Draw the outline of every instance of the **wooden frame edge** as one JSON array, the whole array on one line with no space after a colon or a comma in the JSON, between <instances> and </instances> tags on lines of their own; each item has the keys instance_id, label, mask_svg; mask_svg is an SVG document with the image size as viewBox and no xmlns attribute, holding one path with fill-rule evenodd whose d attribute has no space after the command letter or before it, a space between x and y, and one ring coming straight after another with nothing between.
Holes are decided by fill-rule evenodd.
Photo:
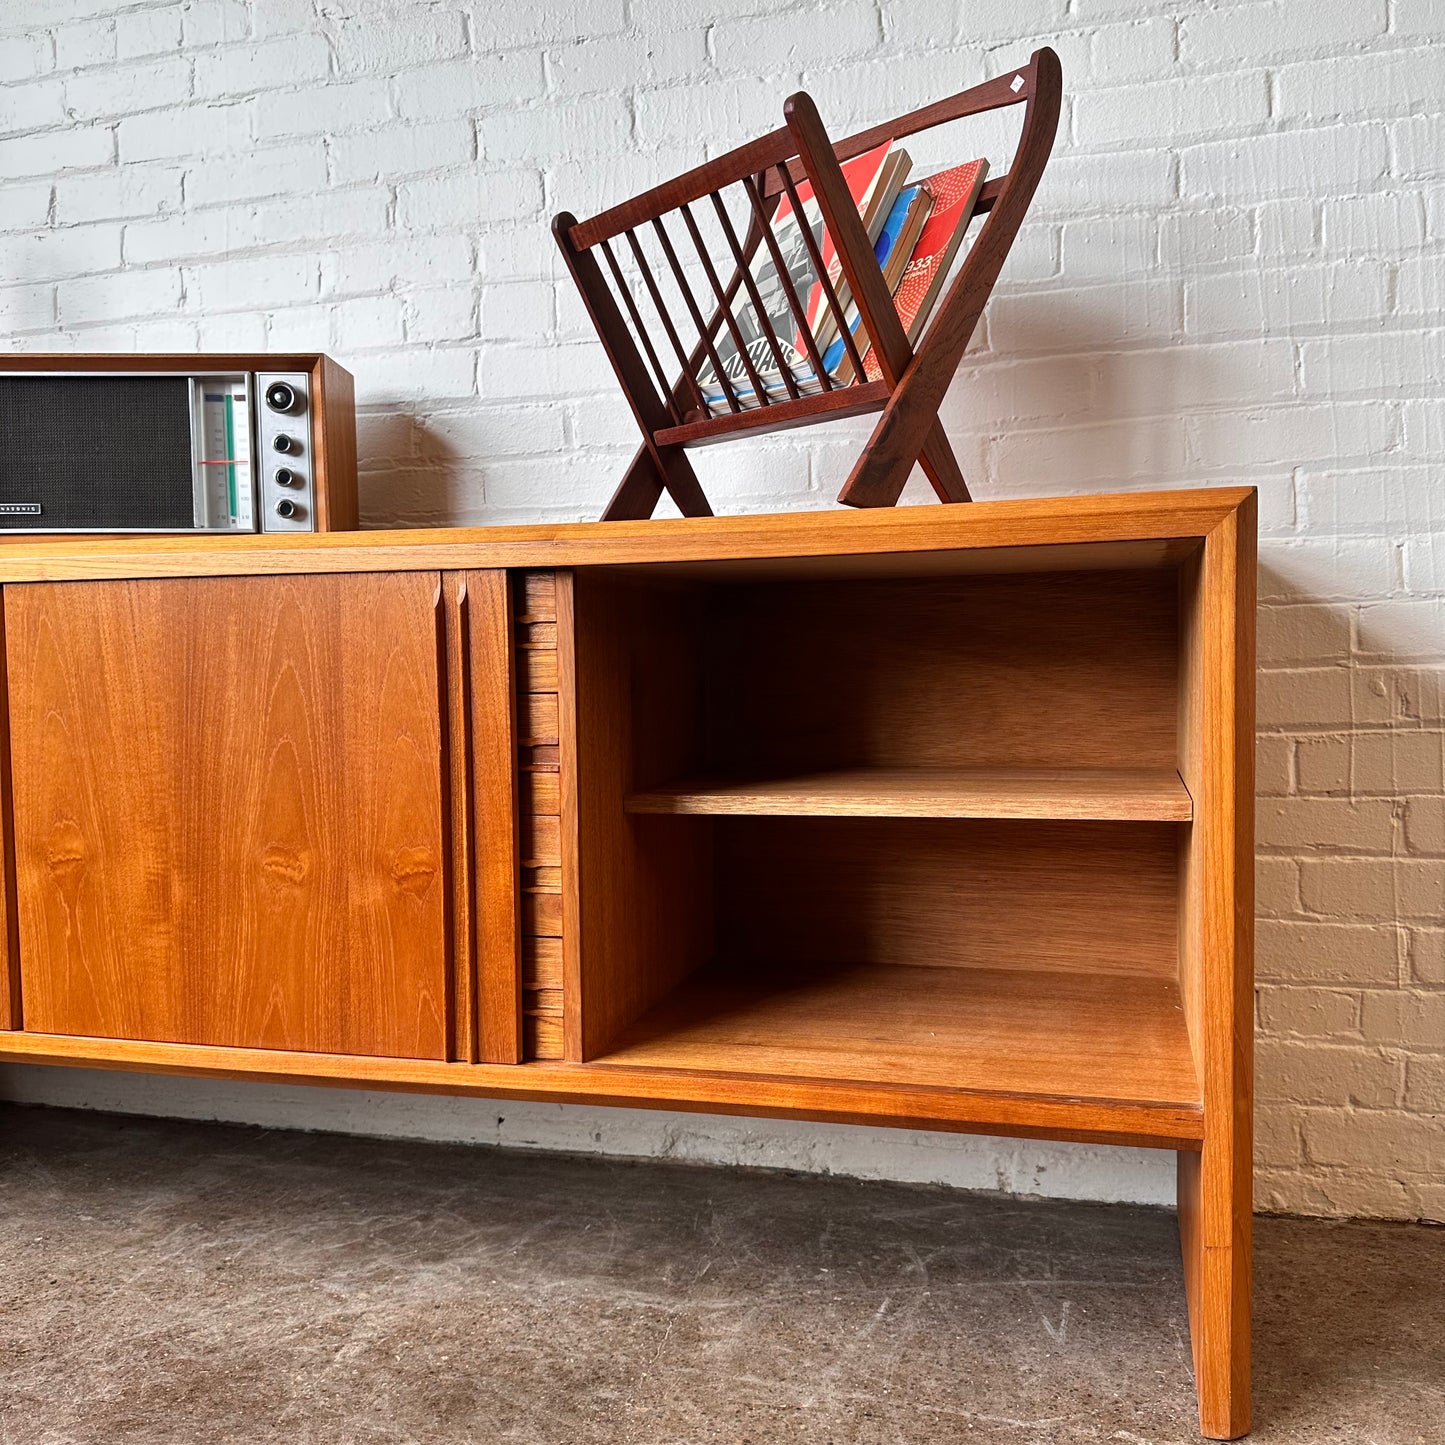
<instances>
[{"instance_id":1,"label":"wooden frame edge","mask_svg":"<svg viewBox=\"0 0 1445 1445\"><path fill-rule=\"evenodd\" d=\"M582 985L582 952L585 941L580 872L580 793L578 775L578 746L577 641L574 574L568 569L555 572L556 591L559 739L559 818L562 884L563 1058L572 1064L581 1061L586 1051L585 1000Z\"/></svg>"},{"instance_id":2,"label":"wooden frame edge","mask_svg":"<svg viewBox=\"0 0 1445 1445\"><path fill-rule=\"evenodd\" d=\"M1180 1155L1178 1170L1180 1231L1201 1433L1212 1439L1236 1439L1250 1430L1252 1232L1254 695L1257 503L1252 489L1208 535L1201 561L1202 710L1198 725L1205 740L1194 826L1205 830L1200 849L1203 866L1197 1049L1204 1100L1204 1135L1199 1155Z\"/></svg>"},{"instance_id":3,"label":"wooden frame edge","mask_svg":"<svg viewBox=\"0 0 1445 1445\"><path fill-rule=\"evenodd\" d=\"M515 644L510 579L505 570L491 569L466 572L466 668L470 810L473 831L471 863L475 895L473 947L476 964L477 1016L475 1057L482 1062L512 1065L522 1061L522 1012L519 819L518 814Z\"/></svg>"},{"instance_id":4,"label":"wooden frame edge","mask_svg":"<svg viewBox=\"0 0 1445 1445\"><path fill-rule=\"evenodd\" d=\"M1111 494L1018 501L978 501L963 507L929 507L465 529L431 529L206 539L179 537L9 543L0 551L0 582L12 582L394 570L543 569L789 557L795 558L986 549L1093 542L1205 538L1253 492L1248 487L1197 491Z\"/></svg>"},{"instance_id":5,"label":"wooden frame edge","mask_svg":"<svg viewBox=\"0 0 1445 1445\"><path fill-rule=\"evenodd\" d=\"M0 958L0 1030L19 1030L23 1028L23 997L20 965L17 886L9 705L8 650L4 589L0 587L0 946L4 951Z\"/></svg>"},{"instance_id":6,"label":"wooden frame edge","mask_svg":"<svg viewBox=\"0 0 1445 1445\"><path fill-rule=\"evenodd\" d=\"M762 1118L789 1118L912 1129L1111 1144L1189 1151L1199 1148L1204 1118L1198 1109L885 1084L860 1084L765 1076L767 1102L758 1103L760 1076L635 1069L617 1065L531 1062L519 1065L494 1065L370 1056L314 1054L258 1049L18 1033L0 1036L0 1062L32 1063L353 1088L520 1099L544 1102L661 1109Z\"/></svg>"},{"instance_id":7,"label":"wooden frame edge","mask_svg":"<svg viewBox=\"0 0 1445 1445\"><path fill-rule=\"evenodd\" d=\"M313 371L313 405L317 415L318 429L323 435L320 473L316 480L316 532L355 532L359 526L359 472L354 385L352 374L326 354L318 354Z\"/></svg>"}]
</instances>

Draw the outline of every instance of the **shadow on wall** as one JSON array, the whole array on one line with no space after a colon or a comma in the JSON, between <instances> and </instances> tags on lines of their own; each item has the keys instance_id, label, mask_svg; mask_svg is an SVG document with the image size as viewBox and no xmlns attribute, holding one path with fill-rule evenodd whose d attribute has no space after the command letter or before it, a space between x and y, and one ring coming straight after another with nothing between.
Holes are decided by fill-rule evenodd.
<instances>
[{"instance_id":1,"label":"shadow on wall","mask_svg":"<svg viewBox=\"0 0 1445 1445\"><path fill-rule=\"evenodd\" d=\"M428 416L415 414L398 404L357 415L358 437L360 512L364 528L466 525L477 519L476 484L469 480L460 449L445 433L437 431Z\"/></svg>"},{"instance_id":2,"label":"shadow on wall","mask_svg":"<svg viewBox=\"0 0 1445 1445\"><path fill-rule=\"evenodd\" d=\"M979 498L1151 487L1190 475L1187 409L1213 396L1249 394L1262 371L1242 377L1201 349L1168 345L1177 327L1169 288L1150 280L1063 290L1051 284L994 295L940 412L973 491ZM589 335L579 341L567 369L584 392L418 403L413 397L390 404L370 395L359 419L363 513L366 525L445 525L599 515L639 439L599 344ZM867 416L696 450L689 456L718 512L754 512L830 506L874 425ZM932 492L916 473L903 501L932 501ZM1274 399L1272 374L1257 398Z\"/></svg>"},{"instance_id":3,"label":"shadow on wall","mask_svg":"<svg viewBox=\"0 0 1445 1445\"><path fill-rule=\"evenodd\" d=\"M620 394L597 397L438 403L436 409L417 412L415 402L390 404L371 398L358 418L362 526L370 528L506 525L598 519L640 440ZM574 433L591 426L604 435L594 443L577 440Z\"/></svg>"},{"instance_id":4,"label":"shadow on wall","mask_svg":"<svg viewBox=\"0 0 1445 1445\"><path fill-rule=\"evenodd\" d=\"M986 457L977 495L992 497L1126 490L1177 484L1194 472L1190 409L1221 395L1250 395L1258 382L1260 403L1273 399L1272 382L1257 372L1246 376L1205 349L1170 345L1174 323L1171 307L1136 285L1088 287L1081 293L1047 289L1001 294L989 305L985 334L966 353L940 414L957 451L979 451Z\"/></svg>"}]
</instances>

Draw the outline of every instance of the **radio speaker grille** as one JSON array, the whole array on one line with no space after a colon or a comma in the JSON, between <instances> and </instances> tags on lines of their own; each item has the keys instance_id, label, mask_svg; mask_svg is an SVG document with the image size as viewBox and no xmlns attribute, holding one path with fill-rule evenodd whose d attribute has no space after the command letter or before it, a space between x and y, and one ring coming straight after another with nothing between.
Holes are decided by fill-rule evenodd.
<instances>
[{"instance_id":1,"label":"radio speaker grille","mask_svg":"<svg viewBox=\"0 0 1445 1445\"><path fill-rule=\"evenodd\" d=\"M189 387L188 378L128 375L0 376L0 529L39 531L83 530L190 530L194 525L194 509Z\"/></svg>"}]
</instances>

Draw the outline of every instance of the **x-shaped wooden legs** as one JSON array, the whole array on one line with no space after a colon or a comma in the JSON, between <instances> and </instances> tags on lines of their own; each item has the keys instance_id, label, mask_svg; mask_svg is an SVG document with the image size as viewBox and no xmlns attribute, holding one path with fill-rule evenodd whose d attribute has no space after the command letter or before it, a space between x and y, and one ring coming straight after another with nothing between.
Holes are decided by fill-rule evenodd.
<instances>
[{"instance_id":1,"label":"x-shaped wooden legs","mask_svg":"<svg viewBox=\"0 0 1445 1445\"><path fill-rule=\"evenodd\" d=\"M640 446L602 516L602 520L639 520L651 517L665 489L670 493L684 516L712 515L712 510L682 447L661 449L672 475L665 480L647 446ZM936 417L917 460L941 501L953 504L972 500L954 452ZM905 466L892 468L892 474L869 487L866 501L854 500L847 485L837 500L856 506L888 506L896 503L913 465L911 461Z\"/></svg>"},{"instance_id":2,"label":"x-shaped wooden legs","mask_svg":"<svg viewBox=\"0 0 1445 1445\"><path fill-rule=\"evenodd\" d=\"M968 502L971 497L955 455L939 420L935 417L927 438L919 455L918 460L941 502ZM901 482L891 501L895 503L902 488ZM848 501L847 496L841 493L839 500Z\"/></svg>"},{"instance_id":3,"label":"x-shaped wooden legs","mask_svg":"<svg viewBox=\"0 0 1445 1445\"><path fill-rule=\"evenodd\" d=\"M642 520L652 515L665 490L670 493L684 516L712 515L712 510L682 447L659 448L668 467L668 476L661 472L649 448L645 444L639 448L602 516L602 520ZM953 504L972 500L954 452L939 421L935 418L917 458L940 501ZM867 458L863 458L837 499L853 506L886 506L896 504L914 463L891 465L885 474L868 469L862 490L854 483Z\"/></svg>"},{"instance_id":4,"label":"x-shaped wooden legs","mask_svg":"<svg viewBox=\"0 0 1445 1445\"><path fill-rule=\"evenodd\" d=\"M644 520L652 515L665 490L670 493L683 516L707 516L713 513L689 460L681 447L657 447L666 471L660 467L650 447L645 443L638 450L602 515L601 520Z\"/></svg>"}]
</instances>

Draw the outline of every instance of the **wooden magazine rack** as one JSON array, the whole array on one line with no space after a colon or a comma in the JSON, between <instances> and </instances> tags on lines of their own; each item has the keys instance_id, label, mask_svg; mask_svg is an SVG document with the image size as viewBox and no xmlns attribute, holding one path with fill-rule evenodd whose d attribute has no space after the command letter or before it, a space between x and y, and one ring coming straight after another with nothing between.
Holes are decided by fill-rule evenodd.
<instances>
[{"instance_id":1,"label":"wooden magazine rack","mask_svg":"<svg viewBox=\"0 0 1445 1445\"><path fill-rule=\"evenodd\" d=\"M943 502L971 500L964 479L937 413L1037 186L1052 147L1061 101L1061 64L1052 49L1041 48L1024 67L833 144L810 97L800 92L785 101L785 126L583 222L563 211L552 229L645 439L603 515L605 521L649 517L665 489L685 516L712 513L685 448L866 413L883 412L837 498L850 506L894 505L916 460ZM871 242L840 168L842 163L888 142L965 117L1018 103L1027 108L1011 169L984 185L974 214L987 217L916 352L904 332ZM771 222L784 194L799 215L798 186L811 184L860 319L855 338L808 226L801 228L812 266L857 380L845 386L829 378L806 314L807 301L789 282ZM761 244L784 280L787 301L821 392L803 395L769 324L750 266ZM786 397L771 398L742 342L733 307L745 292L779 368ZM690 354L637 234L641 229L660 250L698 341ZM715 342L725 326L744 364L758 405L745 409L724 375ZM724 241L732 278L724 285L691 206L707 201ZM679 227L696 253L715 308L707 319L676 252ZM730 412L710 416L697 377L705 359L720 379ZM682 371L670 384L643 314L643 295ZM748 228L741 240L723 197L735 185L745 195ZM641 286L629 284L612 243L624 237ZM867 382L860 357L871 344L882 378Z\"/></svg>"}]
</instances>

